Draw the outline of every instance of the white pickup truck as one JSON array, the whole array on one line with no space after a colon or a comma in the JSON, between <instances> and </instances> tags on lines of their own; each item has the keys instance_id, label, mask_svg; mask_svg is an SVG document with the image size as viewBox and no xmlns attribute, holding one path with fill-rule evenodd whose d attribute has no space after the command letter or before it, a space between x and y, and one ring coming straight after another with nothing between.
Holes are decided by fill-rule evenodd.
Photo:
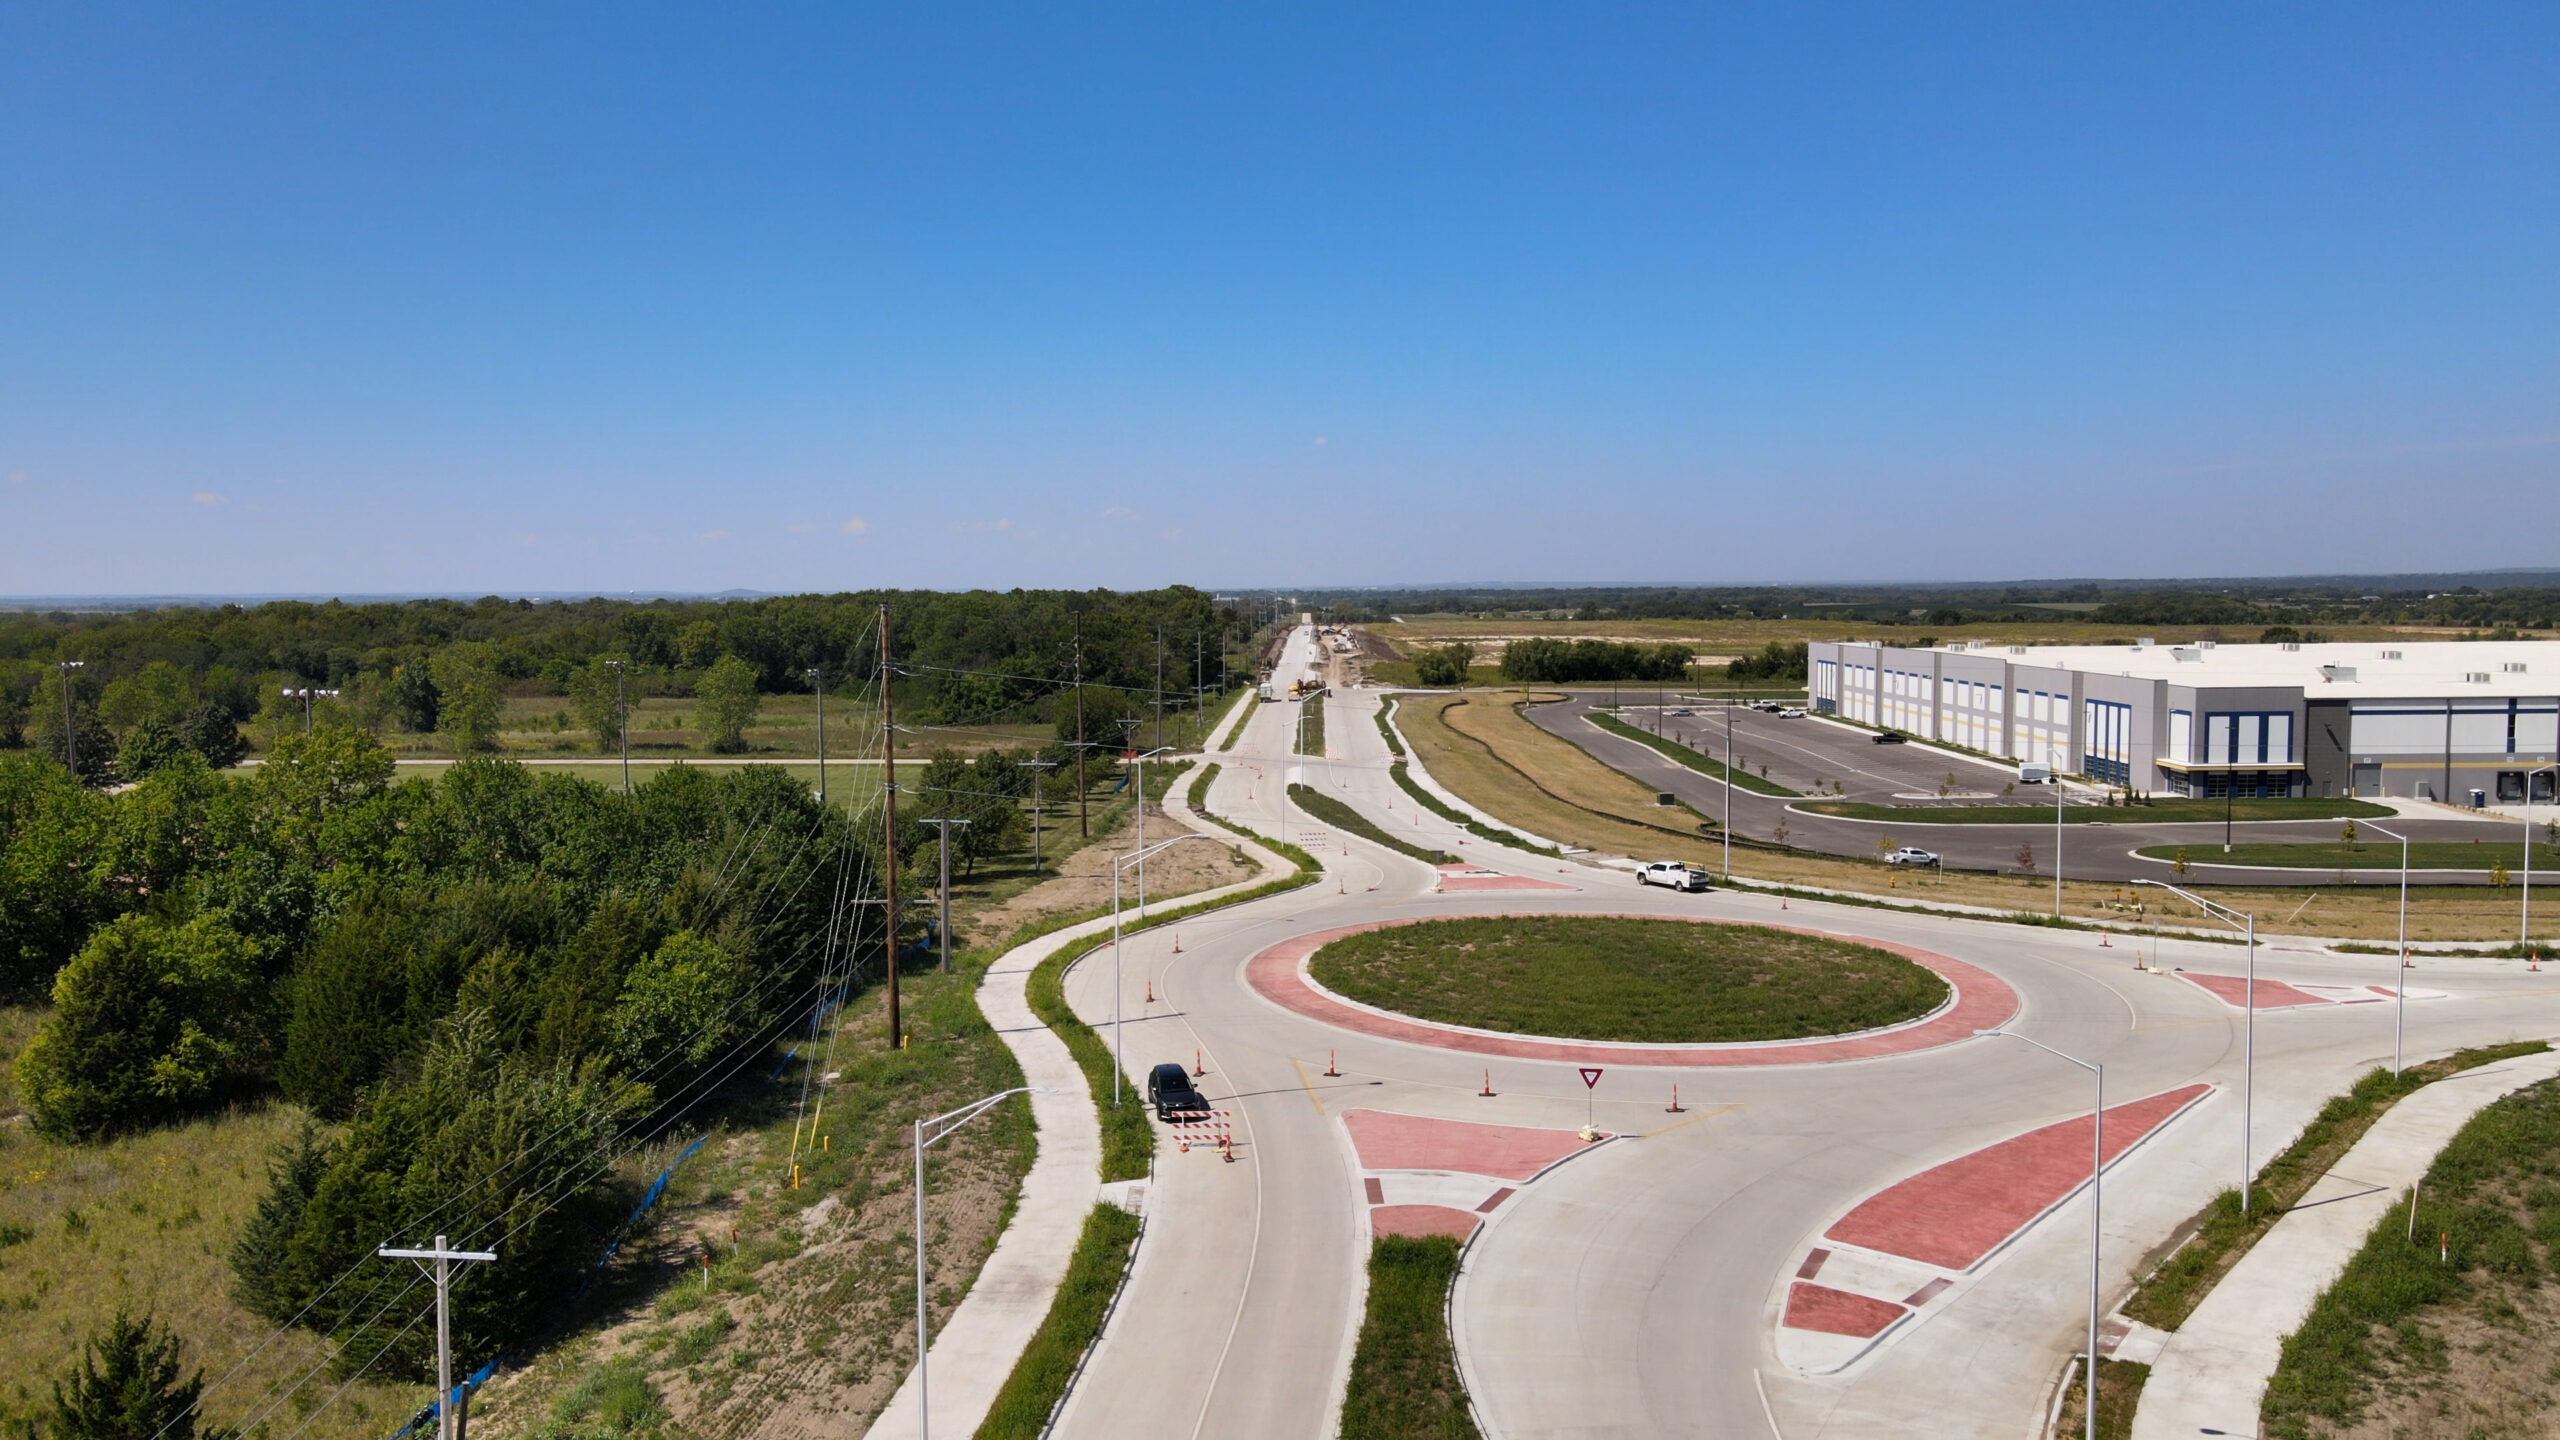
<instances>
[{"instance_id":1,"label":"white pickup truck","mask_svg":"<svg viewBox=\"0 0 2560 1440\"><path fill-rule=\"evenodd\" d=\"M1695 870L1678 862L1655 862L1641 865L1637 873L1639 885L1662 885L1678 890L1695 892L1709 890L1710 878L1706 872Z\"/></svg>"}]
</instances>

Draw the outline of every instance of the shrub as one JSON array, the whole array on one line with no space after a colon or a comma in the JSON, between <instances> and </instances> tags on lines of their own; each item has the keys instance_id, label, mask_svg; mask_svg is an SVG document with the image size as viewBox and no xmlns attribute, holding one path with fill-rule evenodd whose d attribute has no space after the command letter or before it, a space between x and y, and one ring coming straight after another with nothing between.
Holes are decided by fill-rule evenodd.
<instances>
[{"instance_id":1,"label":"shrub","mask_svg":"<svg viewBox=\"0 0 2560 1440\"><path fill-rule=\"evenodd\" d=\"M101 929L61 973L52 991L56 1008L17 1062L20 1087L41 1133L60 1140L88 1140L195 1112L241 1091L265 1070L268 1005L253 943L211 916L176 925L145 916L126 916Z\"/></svg>"},{"instance_id":2,"label":"shrub","mask_svg":"<svg viewBox=\"0 0 2560 1440\"><path fill-rule=\"evenodd\" d=\"M1468 676L1474 653L1473 646L1463 642L1454 642L1447 645L1418 651L1412 659L1417 683L1428 686L1453 686L1463 684Z\"/></svg>"}]
</instances>

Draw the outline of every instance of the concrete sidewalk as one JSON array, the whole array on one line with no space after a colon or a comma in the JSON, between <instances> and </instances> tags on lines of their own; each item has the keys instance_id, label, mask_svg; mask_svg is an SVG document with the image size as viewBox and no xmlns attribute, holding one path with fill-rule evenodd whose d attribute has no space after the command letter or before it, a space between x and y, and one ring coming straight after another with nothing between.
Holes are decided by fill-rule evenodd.
<instances>
[{"instance_id":1,"label":"concrete sidewalk","mask_svg":"<svg viewBox=\"0 0 2560 1440\"><path fill-rule=\"evenodd\" d=\"M2508 1092L2560 1074L2560 1051L2498 1062L2433 1083L2399 1101L2292 1211L2284 1215L2167 1340L2146 1382L2132 1432L2133 1440L2186 1440L2199 1434L2256 1435L2262 1398L2279 1358L2281 1341L2300 1326L2318 1296L2332 1283L2382 1219L2473 1114Z\"/></svg>"},{"instance_id":2,"label":"concrete sidewalk","mask_svg":"<svg viewBox=\"0 0 2560 1440\"><path fill-rule=\"evenodd\" d=\"M930 1345L931 1417L947 1436L973 1434L1049 1309L1065 1275L1081 1230L1101 1194L1099 1116L1085 1076L1062 1041L1027 1004L1027 981L1036 966L1076 939L1110 931L1107 915L1039 937L1005 954L983 975L977 999L982 1012L1016 1057L1026 1084L1058 1092L1031 1096L1037 1139L1036 1158L1023 1183L1014 1214L970 1290ZM915 1371L910 1373L866 1434L879 1440L899 1440L922 1433ZM1250 840L1238 840L1264 869L1253 878L1213 890L1156 900L1149 914L1238 894L1295 868ZM1192 812L1170 791L1162 806L1168 819L1188 824ZM1207 826L1191 827L1220 839L1239 839ZM1130 906L1123 920L1138 918Z\"/></svg>"}]
</instances>

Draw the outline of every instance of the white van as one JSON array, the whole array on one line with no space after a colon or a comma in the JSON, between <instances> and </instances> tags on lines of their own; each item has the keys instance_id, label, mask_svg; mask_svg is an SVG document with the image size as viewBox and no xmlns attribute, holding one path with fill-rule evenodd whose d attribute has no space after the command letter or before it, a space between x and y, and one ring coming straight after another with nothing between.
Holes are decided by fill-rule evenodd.
<instances>
[{"instance_id":1,"label":"white van","mask_svg":"<svg viewBox=\"0 0 2560 1440\"><path fill-rule=\"evenodd\" d=\"M2051 783L2053 778L2051 769L2049 764L2037 762L2021 762L2018 767L2017 777L2020 784L2042 784Z\"/></svg>"}]
</instances>

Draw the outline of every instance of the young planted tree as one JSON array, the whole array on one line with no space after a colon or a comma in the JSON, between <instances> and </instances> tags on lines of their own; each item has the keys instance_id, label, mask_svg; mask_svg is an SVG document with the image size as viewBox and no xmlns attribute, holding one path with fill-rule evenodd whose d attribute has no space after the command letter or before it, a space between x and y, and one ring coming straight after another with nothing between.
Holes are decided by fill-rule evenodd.
<instances>
[{"instance_id":1,"label":"young planted tree","mask_svg":"<svg viewBox=\"0 0 2560 1440\"><path fill-rule=\"evenodd\" d=\"M435 655L431 668L437 699L436 729L453 737L458 752L467 753L495 750L503 708L503 691L493 646L467 642L447 647Z\"/></svg>"},{"instance_id":2,"label":"young planted tree","mask_svg":"<svg viewBox=\"0 0 2560 1440\"><path fill-rule=\"evenodd\" d=\"M598 755L612 753L620 744L624 726L624 714L629 698L621 673L616 670L613 657L600 656L590 660L587 666L573 673L567 687L578 724L594 737Z\"/></svg>"}]
</instances>

